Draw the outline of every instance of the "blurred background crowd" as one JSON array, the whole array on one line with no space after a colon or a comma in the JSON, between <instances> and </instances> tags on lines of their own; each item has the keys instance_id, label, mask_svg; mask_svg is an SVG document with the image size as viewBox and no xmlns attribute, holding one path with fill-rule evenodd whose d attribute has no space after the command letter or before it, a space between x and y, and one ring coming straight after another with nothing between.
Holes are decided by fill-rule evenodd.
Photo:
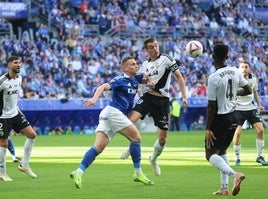
<instances>
[{"instance_id":1,"label":"blurred background crowd","mask_svg":"<svg viewBox=\"0 0 268 199\"><path fill-rule=\"evenodd\" d=\"M228 64L236 66L243 59L248 60L259 80L259 96L268 96L268 15L267 0L252 1L244 0L165 0L161 1L155 0L75 0L71 1L57 0L47 0L21 1L17 0L12 2L28 2L31 22L35 22L36 28L32 35L27 32L19 34L12 30L0 35L0 71L2 75L6 70L6 58L10 55L17 55L22 57L23 65L21 72L23 79L21 98L34 99L46 98L68 99L92 96L95 88L102 83L108 81L115 76L120 73L120 60L124 57L130 55L135 56L140 65L146 57L142 42L145 37L152 36L156 37L159 41L161 52L170 55L175 58L185 79L189 97L206 96L206 80L208 75L214 71L211 55L211 50L214 42L219 41L229 44L230 50ZM204 52L202 56L194 59L186 55L185 48L186 43L193 39L199 40L204 45ZM9 30L11 24L14 31L16 24L2 18L0 24L0 30ZM171 88L171 92L174 97L180 98L179 86L173 81Z\"/></svg>"}]
</instances>

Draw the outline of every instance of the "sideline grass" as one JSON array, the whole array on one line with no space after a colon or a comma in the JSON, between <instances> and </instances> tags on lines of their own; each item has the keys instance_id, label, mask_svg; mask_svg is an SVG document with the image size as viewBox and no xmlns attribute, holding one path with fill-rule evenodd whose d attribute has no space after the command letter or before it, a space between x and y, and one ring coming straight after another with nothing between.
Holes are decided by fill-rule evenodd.
<instances>
[{"instance_id":1,"label":"sideline grass","mask_svg":"<svg viewBox=\"0 0 268 199\"><path fill-rule=\"evenodd\" d=\"M96 199L130 199L134 198L143 199L149 198L162 199L184 198L203 199L219 197L211 194L219 188L219 174L216 169L209 165L204 156L203 144L204 132L184 132L180 133L170 133L167 146L158 161L162 170L162 174L159 178L154 175L147 159L152 150L152 146L156 138L156 133L143 133L142 152L142 165L144 173L155 182L155 186L146 186L132 181L133 168L131 159L123 160L119 159L120 154L128 145L128 141L123 137L117 134L105 150L87 170L83 177L83 184L81 189L76 189L69 177L71 171L76 169L88 147L93 143L95 136L91 135L46 136L39 136L36 141L32 156L31 165L33 169L38 175L38 179L32 179L24 174L17 171L17 164L11 162L9 153L7 153L7 168L8 174L15 180L12 182L6 182L0 181L0 198L11 199L57 199L61 198L68 199L83 199L87 198ZM256 155L255 142L255 132L251 130L244 133L242 137L243 148L241 154L242 166L235 168L240 170L245 173L246 178L241 187L241 191L235 198L260 199L266 199L268 194L267 186L268 182L268 167L261 166L255 162ZM18 136L12 138L16 146L17 155L21 157L25 136ZM233 152L231 147L229 151L230 164L233 165ZM232 183L231 178L229 186L231 190ZM230 198L233 196L228 196L225 198ZM264 152L268 153L268 149Z\"/></svg>"}]
</instances>

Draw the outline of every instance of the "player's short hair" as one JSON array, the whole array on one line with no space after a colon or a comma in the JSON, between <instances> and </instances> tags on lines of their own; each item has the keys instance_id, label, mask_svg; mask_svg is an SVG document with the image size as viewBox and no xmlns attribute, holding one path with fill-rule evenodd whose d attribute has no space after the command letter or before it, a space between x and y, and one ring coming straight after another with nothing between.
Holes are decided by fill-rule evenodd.
<instances>
[{"instance_id":1,"label":"player's short hair","mask_svg":"<svg viewBox=\"0 0 268 199\"><path fill-rule=\"evenodd\" d=\"M17 56L11 56L7 59L7 63L13 62L15 60L20 60L21 58Z\"/></svg>"},{"instance_id":2,"label":"player's short hair","mask_svg":"<svg viewBox=\"0 0 268 199\"><path fill-rule=\"evenodd\" d=\"M213 49L214 53L215 56L219 58L223 58L223 59L227 57L228 57L228 49L229 49L227 45L224 44L219 42L220 43L217 43L215 44Z\"/></svg>"},{"instance_id":3,"label":"player's short hair","mask_svg":"<svg viewBox=\"0 0 268 199\"><path fill-rule=\"evenodd\" d=\"M244 60L245 61L241 61L240 64L247 64L250 68L251 66L249 62Z\"/></svg>"},{"instance_id":4,"label":"player's short hair","mask_svg":"<svg viewBox=\"0 0 268 199\"><path fill-rule=\"evenodd\" d=\"M151 43L157 40L153 37L148 37L150 38L146 38L144 41L144 48L147 49L147 44L149 43Z\"/></svg>"},{"instance_id":5,"label":"player's short hair","mask_svg":"<svg viewBox=\"0 0 268 199\"><path fill-rule=\"evenodd\" d=\"M121 62L121 66L123 66L127 61L131 59L136 59L132 56L128 56L124 58L123 58Z\"/></svg>"}]
</instances>

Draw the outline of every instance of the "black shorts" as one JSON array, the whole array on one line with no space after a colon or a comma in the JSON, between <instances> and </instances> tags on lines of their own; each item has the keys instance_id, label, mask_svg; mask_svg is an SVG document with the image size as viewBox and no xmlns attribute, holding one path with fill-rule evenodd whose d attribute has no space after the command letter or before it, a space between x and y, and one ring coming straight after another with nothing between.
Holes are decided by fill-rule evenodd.
<instances>
[{"instance_id":1,"label":"black shorts","mask_svg":"<svg viewBox=\"0 0 268 199\"><path fill-rule=\"evenodd\" d=\"M163 130L168 130L169 124L169 114L170 108L169 103L169 99L168 97L164 97L156 96L146 93L137 101L137 102L135 107L132 109L138 112L142 115L142 120L148 113L152 117L154 121L154 125L158 127Z\"/></svg>"},{"instance_id":2,"label":"black shorts","mask_svg":"<svg viewBox=\"0 0 268 199\"><path fill-rule=\"evenodd\" d=\"M231 143L232 142L235 130L236 130L238 119L236 111L234 111L231 113L218 115L218 113L215 117L212 124L211 129L214 134L214 135L216 138L216 140L214 140L214 145L209 147L215 150L224 151L228 148Z\"/></svg>"},{"instance_id":3,"label":"black shorts","mask_svg":"<svg viewBox=\"0 0 268 199\"><path fill-rule=\"evenodd\" d=\"M0 118L0 138L2 138L7 139L9 135L11 130L13 129L16 133L19 133L21 129L22 129L30 125L28 121L26 119L24 115L20 113L18 113L15 117L11 118Z\"/></svg>"},{"instance_id":4,"label":"black shorts","mask_svg":"<svg viewBox=\"0 0 268 199\"><path fill-rule=\"evenodd\" d=\"M254 110L244 111L237 111L239 122L238 120L238 125L241 125L242 126L247 119L248 121L251 125L252 125L258 122L262 122L261 121L259 114L255 108Z\"/></svg>"}]
</instances>

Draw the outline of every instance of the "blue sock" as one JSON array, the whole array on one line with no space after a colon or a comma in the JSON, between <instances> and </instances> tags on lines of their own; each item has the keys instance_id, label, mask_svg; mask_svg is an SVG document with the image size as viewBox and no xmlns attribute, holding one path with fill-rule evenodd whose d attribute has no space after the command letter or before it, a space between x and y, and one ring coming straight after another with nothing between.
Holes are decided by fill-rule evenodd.
<instances>
[{"instance_id":1,"label":"blue sock","mask_svg":"<svg viewBox=\"0 0 268 199\"><path fill-rule=\"evenodd\" d=\"M95 160L96 156L98 156L99 153L98 152L95 148L96 147L91 147L85 154L80 164L79 168L84 171L85 171L87 167L91 165L94 160Z\"/></svg>"},{"instance_id":2,"label":"blue sock","mask_svg":"<svg viewBox=\"0 0 268 199\"><path fill-rule=\"evenodd\" d=\"M130 145L130 155L131 155L134 166L134 168L140 168L141 166L140 162L141 160L141 149L140 142L131 142Z\"/></svg>"},{"instance_id":3,"label":"blue sock","mask_svg":"<svg viewBox=\"0 0 268 199\"><path fill-rule=\"evenodd\" d=\"M8 139L8 149L12 156L15 156L15 150L14 145L11 139Z\"/></svg>"}]
</instances>

